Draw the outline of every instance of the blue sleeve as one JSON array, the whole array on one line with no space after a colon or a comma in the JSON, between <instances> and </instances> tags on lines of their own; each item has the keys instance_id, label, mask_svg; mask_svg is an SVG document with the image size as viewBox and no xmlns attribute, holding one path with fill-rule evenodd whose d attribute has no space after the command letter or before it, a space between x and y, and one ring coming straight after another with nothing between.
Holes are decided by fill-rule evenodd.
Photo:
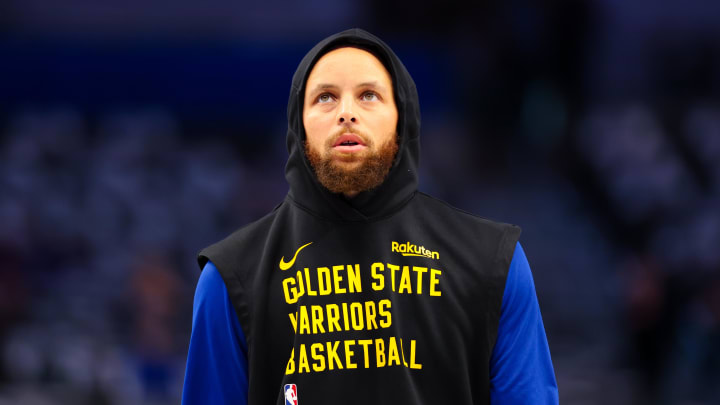
<instances>
[{"instance_id":1,"label":"blue sleeve","mask_svg":"<svg viewBox=\"0 0 720 405\"><path fill-rule=\"evenodd\" d=\"M182 405L208 404L219 405L246 405L248 396L247 345L240 324L224 283L217 269L212 263L208 262L201 273L194 297L192 327L182 398Z\"/></svg>"},{"instance_id":2,"label":"blue sleeve","mask_svg":"<svg viewBox=\"0 0 720 405\"><path fill-rule=\"evenodd\" d=\"M555 404L559 402L557 385L546 336L529 264L522 248L518 241L510 266L504 292L497 340L491 357L491 404L496 405L518 405L531 404L536 405Z\"/></svg>"}]
</instances>

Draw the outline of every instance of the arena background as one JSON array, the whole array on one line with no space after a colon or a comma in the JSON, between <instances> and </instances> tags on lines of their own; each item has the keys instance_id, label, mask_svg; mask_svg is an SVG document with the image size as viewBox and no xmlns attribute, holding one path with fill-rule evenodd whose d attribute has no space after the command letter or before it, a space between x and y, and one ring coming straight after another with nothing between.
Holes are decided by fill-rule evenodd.
<instances>
[{"instance_id":1,"label":"arena background","mask_svg":"<svg viewBox=\"0 0 720 405\"><path fill-rule=\"evenodd\" d=\"M3 0L0 4L0 404L179 404L191 320L192 298L199 272L194 261L197 250L272 209L284 196L285 110L292 72L305 52L323 37L346 28L361 27L379 35L394 48L417 82L423 115L421 189L466 210L524 227L522 240L533 270L563 404L711 404L720 400L720 86L720 2L709 0L503 0L474 2L387 0L334 0L241 2L236 0L175 1Z\"/></svg>"}]
</instances>

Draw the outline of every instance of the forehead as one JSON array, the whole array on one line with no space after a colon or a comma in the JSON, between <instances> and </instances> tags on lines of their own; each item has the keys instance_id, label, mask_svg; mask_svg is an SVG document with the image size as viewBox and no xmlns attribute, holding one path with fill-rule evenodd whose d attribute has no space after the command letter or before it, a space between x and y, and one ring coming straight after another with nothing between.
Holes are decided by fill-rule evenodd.
<instances>
[{"instance_id":1,"label":"forehead","mask_svg":"<svg viewBox=\"0 0 720 405\"><path fill-rule=\"evenodd\" d=\"M343 47L331 51L322 56L316 63L312 69L307 81L306 87L310 88L312 84L318 82L348 80L363 82L373 80L379 80L384 82L389 86L391 82L390 74L378 58L369 52L361 49L350 47Z\"/></svg>"}]
</instances>

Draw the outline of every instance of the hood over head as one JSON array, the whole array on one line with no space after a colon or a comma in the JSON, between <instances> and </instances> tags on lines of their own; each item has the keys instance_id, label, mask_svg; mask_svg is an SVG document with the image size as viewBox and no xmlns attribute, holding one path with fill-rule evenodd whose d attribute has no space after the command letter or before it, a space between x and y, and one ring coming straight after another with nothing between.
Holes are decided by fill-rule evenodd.
<instances>
[{"instance_id":1,"label":"hood over head","mask_svg":"<svg viewBox=\"0 0 720 405\"><path fill-rule=\"evenodd\" d=\"M327 219L353 221L365 221L387 216L402 207L414 194L417 189L418 177L420 113L416 86L409 73L394 52L380 39L361 29L351 29L333 35L323 40L311 49L301 61L293 77L287 111L288 121L287 144L289 155L284 174L290 186L289 197L296 203L315 214ZM399 146L395 160L384 182L377 188L360 193L352 199L347 199L341 194L333 194L319 182L304 150L306 136L303 123L303 113L305 85L309 75L316 62L326 53L344 46L358 47L371 53L381 61L390 74L398 116L397 133Z\"/></svg>"}]
</instances>

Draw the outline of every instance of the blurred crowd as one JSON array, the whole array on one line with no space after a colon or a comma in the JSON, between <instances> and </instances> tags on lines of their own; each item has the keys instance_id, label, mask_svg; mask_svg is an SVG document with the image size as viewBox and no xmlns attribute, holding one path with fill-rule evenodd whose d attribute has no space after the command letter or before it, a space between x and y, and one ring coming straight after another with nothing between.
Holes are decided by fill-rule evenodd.
<instances>
[{"instance_id":1,"label":"blurred crowd","mask_svg":"<svg viewBox=\"0 0 720 405\"><path fill-rule=\"evenodd\" d=\"M720 391L714 382L720 379L720 103L701 100L688 105L682 110L663 116L647 105L637 104L594 109L584 118L575 139L581 173L575 173L575 181L584 183L588 197L609 222L609 233L624 252L624 258L618 276L622 279L624 319L628 339L620 357L640 372L642 386L654 403L706 403L720 399Z\"/></svg>"},{"instance_id":2,"label":"blurred crowd","mask_svg":"<svg viewBox=\"0 0 720 405\"><path fill-rule=\"evenodd\" d=\"M260 7L245 9L235 1L213 0L200 12L186 0L160 25L141 11L125 13L128 23L80 0L52 18L34 13L45 0L0 4L0 56L0 405L111 404L178 404L190 331L193 293L199 272L194 258L198 250L269 211L284 198L285 124L283 114L293 68L309 47L328 33L358 24L381 36L397 51L418 84L423 116L420 188L466 210L523 227L522 243L532 267L563 404L715 404L720 398L720 224L720 4L702 0L668 1L515 0L478 2L469 9L453 2L396 0L387 2L315 1L325 14L292 5L277 16ZM118 42L88 41L87 31L113 37ZM180 43L171 38L192 36L195 31L205 42ZM167 37L147 44L143 35L161 32ZM297 12L314 23L293 27ZM67 33L67 38L51 39L55 30Z\"/></svg>"},{"instance_id":3,"label":"blurred crowd","mask_svg":"<svg viewBox=\"0 0 720 405\"><path fill-rule=\"evenodd\" d=\"M197 274L194 256L199 248L230 231L231 227L248 221L268 204L266 198L276 203L283 193L263 186L261 196L241 198L247 191L243 177L253 175L256 182L265 182L265 173L246 171L231 145L206 140L186 142L173 115L159 109L111 113L92 119L73 108L54 108L22 111L10 117L4 128L0 150L0 262L0 404L5 396L15 403L81 403L76 398L85 398L86 403L141 403L145 400L178 402L190 322L193 287Z\"/></svg>"}]
</instances>

